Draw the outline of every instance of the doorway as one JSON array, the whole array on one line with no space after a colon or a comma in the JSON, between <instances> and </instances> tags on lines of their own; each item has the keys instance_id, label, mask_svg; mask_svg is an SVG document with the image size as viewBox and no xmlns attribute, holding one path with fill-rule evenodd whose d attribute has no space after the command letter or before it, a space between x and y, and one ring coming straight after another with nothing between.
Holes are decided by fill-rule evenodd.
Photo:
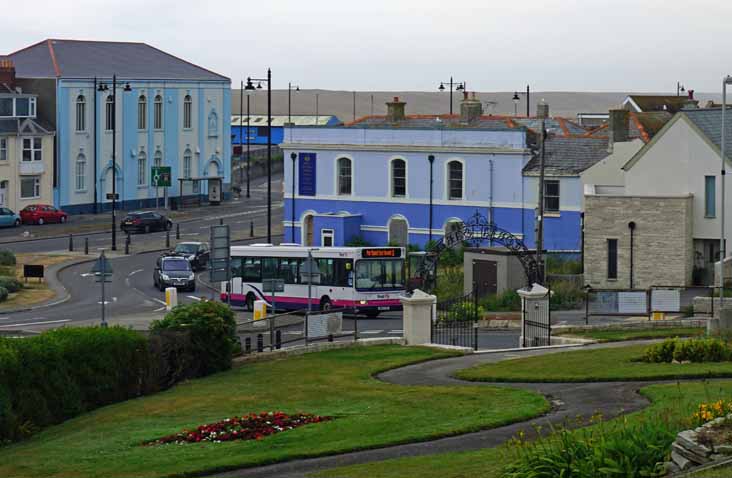
<instances>
[{"instance_id":1,"label":"doorway","mask_svg":"<svg viewBox=\"0 0 732 478\"><path fill-rule=\"evenodd\" d=\"M473 279L475 290L479 297L483 297L487 295L496 294L497 292L497 261L491 261L475 260L472 262L473 272Z\"/></svg>"},{"instance_id":2,"label":"doorway","mask_svg":"<svg viewBox=\"0 0 732 478\"><path fill-rule=\"evenodd\" d=\"M7 197L8 181L0 181L0 207L6 207L8 206L7 201Z\"/></svg>"},{"instance_id":3,"label":"doorway","mask_svg":"<svg viewBox=\"0 0 732 478\"><path fill-rule=\"evenodd\" d=\"M334 233L333 229L322 229L321 232L321 243L322 247L333 247L333 243Z\"/></svg>"}]
</instances>

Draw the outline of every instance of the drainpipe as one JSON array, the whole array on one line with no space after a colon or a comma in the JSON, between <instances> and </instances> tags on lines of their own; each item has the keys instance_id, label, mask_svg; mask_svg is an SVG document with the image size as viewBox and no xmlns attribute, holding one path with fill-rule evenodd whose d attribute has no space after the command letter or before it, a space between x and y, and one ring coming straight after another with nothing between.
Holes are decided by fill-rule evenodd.
<instances>
[{"instance_id":1,"label":"drainpipe","mask_svg":"<svg viewBox=\"0 0 732 478\"><path fill-rule=\"evenodd\" d=\"M632 290L634 286L634 259L633 261L634 255L634 231L636 226L636 222L630 221L628 225L630 232L630 271L629 286Z\"/></svg>"},{"instance_id":2,"label":"drainpipe","mask_svg":"<svg viewBox=\"0 0 732 478\"><path fill-rule=\"evenodd\" d=\"M93 111L94 145L94 165L93 169L94 177L94 197L93 210L94 214L98 214L98 193L97 189L98 177L97 165L98 161L97 154L97 79L98 78L94 77L94 83L93 94L94 100L93 107L94 113Z\"/></svg>"},{"instance_id":3,"label":"drainpipe","mask_svg":"<svg viewBox=\"0 0 732 478\"><path fill-rule=\"evenodd\" d=\"M430 164L429 194L429 230L428 241L430 242L432 241L433 219L433 164L435 159L435 155L428 155L428 160Z\"/></svg>"},{"instance_id":4,"label":"drainpipe","mask_svg":"<svg viewBox=\"0 0 732 478\"><path fill-rule=\"evenodd\" d=\"M581 256L581 271L583 275L585 271L585 213L581 211L580 215L581 227L581 252L580 250Z\"/></svg>"},{"instance_id":5,"label":"drainpipe","mask_svg":"<svg viewBox=\"0 0 732 478\"><path fill-rule=\"evenodd\" d=\"M492 157L489 161L489 169L490 181L489 185L490 189L489 198L489 222L494 224L494 207L493 203L494 177L494 163ZM492 247L493 244L492 236L488 244Z\"/></svg>"}]
</instances>

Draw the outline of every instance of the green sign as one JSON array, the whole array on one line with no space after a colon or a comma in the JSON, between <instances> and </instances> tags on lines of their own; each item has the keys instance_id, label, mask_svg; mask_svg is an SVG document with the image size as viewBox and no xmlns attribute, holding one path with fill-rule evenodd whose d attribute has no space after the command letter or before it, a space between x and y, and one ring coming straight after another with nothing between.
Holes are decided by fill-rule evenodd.
<instances>
[{"instance_id":1,"label":"green sign","mask_svg":"<svg viewBox=\"0 0 732 478\"><path fill-rule=\"evenodd\" d=\"M153 166L151 173L151 185L154 187L171 187L171 166Z\"/></svg>"}]
</instances>

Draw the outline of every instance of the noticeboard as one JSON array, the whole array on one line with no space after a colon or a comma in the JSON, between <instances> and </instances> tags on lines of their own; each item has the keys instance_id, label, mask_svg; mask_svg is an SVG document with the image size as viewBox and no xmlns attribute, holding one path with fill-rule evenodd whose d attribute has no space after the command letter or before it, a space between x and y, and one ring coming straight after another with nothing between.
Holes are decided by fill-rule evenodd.
<instances>
[{"instance_id":1,"label":"noticeboard","mask_svg":"<svg viewBox=\"0 0 732 478\"><path fill-rule=\"evenodd\" d=\"M299 153L298 189L299 196L315 196L316 192L316 153Z\"/></svg>"},{"instance_id":2,"label":"noticeboard","mask_svg":"<svg viewBox=\"0 0 732 478\"><path fill-rule=\"evenodd\" d=\"M219 282L227 282L231 279L230 272L230 234L229 225L211 226L210 239L210 263L209 270L210 280L212 283Z\"/></svg>"}]
</instances>

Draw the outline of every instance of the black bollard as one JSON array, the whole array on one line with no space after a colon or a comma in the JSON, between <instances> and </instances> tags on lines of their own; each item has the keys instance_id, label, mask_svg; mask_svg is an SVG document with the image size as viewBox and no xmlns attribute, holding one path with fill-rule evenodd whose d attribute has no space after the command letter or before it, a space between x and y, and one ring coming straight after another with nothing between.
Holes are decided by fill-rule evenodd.
<instances>
[{"instance_id":1,"label":"black bollard","mask_svg":"<svg viewBox=\"0 0 732 478\"><path fill-rule=\"evenodd\" d=\"M85 239L84 252L84 254L87 255L89 254L89 240L87 236Z\"/></svg>"},{"instance_id":2,"label":"black bollard","mask_svg":"<svg viewBox=\"0 0 732 478\"><path fill-rule=\"evenodd\" d=\"M166 248L170 248L170 231L166 231L166 244L165 242Z\"/></svg>"},{"instance_id":3,"label":"black bollard","mask_svg":"<svg viewBox=\"0 0 732 478\"><path fill-rule=\"evenodd\" d=\"M219 225L223 225L224 224L224 220L225 219L221 218L219 220Z\"/></svg>"},{"instance_id":4,"label":"black bollard","mask_svg":"<svg viewBox=\"0 0 732 478\"><path fill-rule=\"evenodd\" d=\"M254 225L253 221L250 221L250 237L254 237Z\"/></svg>"},{"instance_id":5,"label":"black bollard","mask_svg":"<svg viewBox=\"0 0 732 478\"><path fill-rule=\"evenodd\" d=\"M281 349L282 341L281 335L281 331L279 330L278 329L275 333L275 343L276 349Z\"/></svg>"},{"instance_id":6,"label":"black bollard","mask_svg":"<svg viewBox=\"0 0 732 478\"><path fill-rule=\"evenodd\" d=\"M328 342L332 342L334 341L334 337L333 334L329 334L328 337Z\"/></svg>"},{"instance_id":7,"label":"black bollard","mask_svg":"<svg viewBox=\"0 0 732 478\"><path fill-rule=\"evenodd\" d=\"M131 242L129 233L127 236L125 240L125 255L129 255L130 242Z\"/></svg>"},{"instance_id":8,"label":"black bollard","mask_svg":"<svg viewBox=\"0 0 732 478\"><path fill-rule=\"evenodd\" d=\"M246 337L245 340L245 354L250 354L252 350L252 348L251 337Z\"/></svg>"},{"instance_id":9,"label":"black bollard","mask_svg":"<svg viewBox=\"0 0 732 478\"><path fill-rule=\"evenodd\" d=\"M73 252L74 248L73 241L73 235L71 234L69 234L69 251L72 252Z\"/></svg>"},{"instance_id":10,"label":"black bollard","mask_svg":"<svg viewBox=\"0 0 732 478\"><path fill-rule=\"evenodd\" d=\"M180 228L178 223L176 223L176 240L179 240L180 238Z\"/></svg>"},{"instance_id":11,"label":"black bollard","mask_svg":"<svg viewBox=\"0 0 732 478\"><path fill-rule=\"evenodd\" d=\"M257 337L257 352L263 352L264 347L263 342L263 336L262 334L258 334Z\"/></svg>"}]
</instances>

